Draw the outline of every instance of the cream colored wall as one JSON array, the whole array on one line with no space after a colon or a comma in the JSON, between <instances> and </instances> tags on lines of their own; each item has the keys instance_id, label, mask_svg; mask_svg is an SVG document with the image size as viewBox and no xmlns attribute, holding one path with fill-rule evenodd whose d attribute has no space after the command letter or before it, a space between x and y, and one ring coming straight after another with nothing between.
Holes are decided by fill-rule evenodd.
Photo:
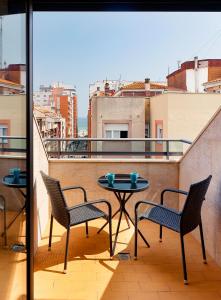
<instances>
[{"instance_id":1,"label":"cream colored wall","mask_svg":"<svg viewBox=\"0 0 221 300\"><path fill-rule=\"evenodd\" d=\"M24 95L0 95L0 120L10 120L10 135L15 136L26 136L26 96Z\"/></svg>"},{"instance_id":2,"label":"cream colored wall","mask_svg":"<svg viewBox=\"0 0 221 300\"><path fill-rule=\"evenodd\" d=\"M180 169L179 186L181 189L188 190L190 184L205 178L211 174L213 177L202 208L202 218L204 230L206 248L210 255L214 258L217 263L221 266L221 188L221 161L220 157L221 153L221 110L219 109L217 113L206 129L192 146L182 159L180 163ZM193 233L195 237L199 240L199 233L197 228ZM182 207L182 200L181 205Z\"/></svg>"},{"instance_id":3,"label":"cream colored wall","mask_svg":"<svg viewBox=\"0 0 221 300\"><path fill-rule=\"evenodd\" d=\"M89 200L92 200L104 198L110 201L113 206L113 212L119 207L118 203L113 193L105 190L98 186L97 179L101 176L109 172L120 173L129 173L136 170L141 176L149 180L150 186L147 190L133 195L133 197L129 200L128 207L133 218L134 211L134 205L137 200L142 199L148 199L160 203L160 191L167 187L173 187L178 188L178 164L175 162L161 161L159 160L155 161L141 160L123 159L125 160L115 159L106 160L104 159L86 159L82 160L49 159L49 173L51 177L58 178L61 182L61 186L75 185L83 186L87 191ZM69 206L80 201L80 195L73 191L67 196L69 200ZM171 197L168 203L170 206L176 208L178 204L178 199L176 194L170 196Z\"/></svg>"},{"instance_id":4,"label":"cream colored wall","mask_svg":"<svg viewBox=\"0 0 221 300\"><path fill-rule=\"evenodd\" d=\"M92 137L103 138L103 121L108 120L119 121L123 120L127 120L132 122L132 126L131 137L134 138L145 138L145 98L139 97L94 97L92 103Z\"/></svg>"},{"instance_id":5,"label":"cream colored wall","mask_svg":"<svg viewBox=\"0 0 221 300\"><path fill-rule=\"evenodd\" d=\"M153 138L155 138L155 121L158 120L163 120L163 138L167 138L168 136L168 94L164 94L156 96L150 98L150 123L151 128L150 130L152 139Z\"/></svg>"},{"instance_id":6,"label":"cream colored wall","mask_svg":"<svg viewBox=\"0 0 221 300\"><path fill-rule=\"evenodd\" d=\"M192 141L193 141L208 122L213 115L217 110L221 104L221 94L196 94L192 93L184 94L179 93L175 94L171 93L172 94L168 94L168 138L186 139Z\"/></svg>"},{"instance_id":7,"label":"cream colored wall","mask_svg":"<svg viewBox=\"0 0 221 300\"><path fill-rule=\"evenodd\" d=\"M41 235L44 231L48 221L49 217L49 201L46 189L40 174L41 170L47 174L48 174L48 162L47 158L42 142L40 135L38 130L36 121L34 119L33 126L33 148L34 164L33 169L34 175L34 205L35 203L34 211L35 209L34 217L34 221L35 227L34 225L35 235L35 249L39 243L37 242L41 239Z\"/></svg>"}]
</instances>

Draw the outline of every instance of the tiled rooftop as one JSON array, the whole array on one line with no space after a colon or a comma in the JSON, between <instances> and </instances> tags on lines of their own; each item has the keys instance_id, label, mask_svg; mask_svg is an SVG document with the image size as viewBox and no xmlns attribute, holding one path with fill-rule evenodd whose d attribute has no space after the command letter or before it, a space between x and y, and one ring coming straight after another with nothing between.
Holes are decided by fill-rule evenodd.
<instances>
[{"instance_id":1,"label":"tiled rooftop","mask_svg":"<svg viewBox=\"0 0 221 300\"><path fill-rule=\"evenodd\" d=\"M145 88L145 83L141 81L137 81L123 87L122 86L122 90L134 90L139 89L137 90L141 89L144 90ZM151 82L150 83L150 88L153 89L166 89L167 87L168 86L159 83Z\"/></svg>"}]
</instances>

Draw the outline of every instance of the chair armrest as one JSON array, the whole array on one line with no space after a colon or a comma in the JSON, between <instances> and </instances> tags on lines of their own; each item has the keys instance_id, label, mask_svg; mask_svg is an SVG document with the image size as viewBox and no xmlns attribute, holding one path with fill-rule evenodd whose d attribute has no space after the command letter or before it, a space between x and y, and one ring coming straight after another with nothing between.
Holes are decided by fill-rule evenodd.
<instances>
[{"instance_id":1,"label":"chair armrest","mask_svg":"<svg viewBox=\"0 0 221 300\"><path fill-rule=\"evenodd\" d=\"M87 196L86 191L83 187L79 186L69 186L65 187L61 189L63 193L65 191L78 189L82 190L82 191L84 195L84 202L87 202Z\"/></svg>"},{"instance_id":2,"label":"chair armrest","mask_svg":"<svg viewBox=\"0 0 221 300\"><path fill-rule=\"evenodd\" d=\"M110 218L112 215L112 209L111 205L107 200L101 199L99 200L98 200L86 202L79 204L76 205L71 207L69 207L65 208L69 211L70 211L77 208L89 205L94 205L102 203L106 204L108 208L108 212L109 212L108 214Z\"/></svg>"},{"instance_id":3,"label":"chair armrest","mask_svg":"<svg viewBox=\"0 0 221 300\"><path fill-rule=\"evenodd\" d=\"M153 205L151 206L159 207L163 209L171 212L175 214L180 215L181 213L177 211L175 211L175 210L164 206L160 204L155 203L151 201L141 200L142 201L138 201L135 206L135 215L137 215L137 210L140 204Z\"/></svg>"},{"instance_id":4,"label":"chair armrest","mask_svg":"<svg viewBox=\"0 0 221 300\"><path fill-rule=\"evenodd\" d=\"M170 192L179 193L184 195L188 195L188 192L181 190L173 188L167 188L169 189L164 189L161 193L161 202L160 202L162 206L164 201L164 196L165 192Z\"/></svg>"}]
</instances>

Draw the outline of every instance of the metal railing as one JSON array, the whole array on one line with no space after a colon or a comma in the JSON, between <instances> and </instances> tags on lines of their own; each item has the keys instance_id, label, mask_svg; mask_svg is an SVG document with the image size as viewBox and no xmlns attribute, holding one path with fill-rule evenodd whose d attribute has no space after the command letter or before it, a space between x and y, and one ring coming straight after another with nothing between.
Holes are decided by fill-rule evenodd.
<instances>
[{"instance_id":1,"label":"metal railing","mask_svg":"<svg viewBox=\"0 0 221 300\"><path fill-rule=\"evenodd\" d=\"M0 155L4 154L5 155L10 155L16 153L26 153L27 148L26 147L26 137L18 136L0 136Z\"/></svg>"},{"instance_id":2,"label":"metal railing","mask_svg":"<svg viewBox=\"0 0 221 300\"><path fill-rule=\"evenodd\" d=\"M184 152L184 145L188 146L192 143L188 140L180 139L168 139L140 138L120 138L116 139L98 138L47 138L43 140L47 152L49 157L54 158L83 158L108 157L135 157L137 156L146 158L161 157L165 157L168 159L172 156L182 156Z\"/></svg>"}]
</instances>

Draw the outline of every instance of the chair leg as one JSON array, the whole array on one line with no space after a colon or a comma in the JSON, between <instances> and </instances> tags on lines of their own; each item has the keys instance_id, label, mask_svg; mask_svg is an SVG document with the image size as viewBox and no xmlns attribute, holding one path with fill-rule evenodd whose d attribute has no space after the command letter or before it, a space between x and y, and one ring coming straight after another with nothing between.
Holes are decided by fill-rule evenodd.
<instances>
[{"instance_id":1,"label":"chair leg","mask_svg":"<svg viewBox=\"0 0 221 300\"><path fill-rule=\"evenodd\" d=\"M134 258L136 261L137 257L137 249L138 251L137 247L138 248L137 244L138 234L138 222L137 213L135 209L135 221L134 225L135 231L135 236L134 251Z\"/></svg>"},{"instance_id":2,"label":"chair leg","mask_svg":"<svg viewBox=\"0 0 221 300\"><path fill-rule=\"evenodd\" d=\"M6 204L4 200L4 246L7 247L7 232L6 217Z\"/></svg>"},{"instance_id":3,"label":"chair leg","mask_svg":"<svg viewBox=\"0 0 221 300\"><path fill-rule=\"evenodd\" d=\"M88 222L85 222L86 230L86 237L88 238L89 237L89 233Z\"/></svg>"},{"instance_id":4,"label":"chair leg","mask_svg":"<svg viewBox=\"0 0 221 300\"><path fill-rule=\"evenodd\" d=\"M162 242L162 225L160 225L159 239L159 242Z\"/></svg>"},{"instance_id":5,"label":"chair leg","mask_svg":"<svg viewBox=\"0 0 221 300\"><path fill-rule=\"evenodd\" d=\"M49 240L48 251L51 251L51 245L52 237L53 223L53 216L51 215L50 225Z\"/></svg>"},{"instance_id":6,"label":"chair leg","mask_svg":"<svg viewBox=\"0 0 221 300\"><path fill-rule=\"evenodd\" d=\"M114 257L113 256L113 251L112 236L112 218L110 214L109 219L109 237L110 251L110 258Z\"/></svg>"},{"instance_id":7,"label":"chair leg","mask_svg":"<svg viewBox=\"0 0 221 300\"><path fill-rule=\"evenodd\" d=\"M67 271L67 265L68 251L69 239L70 231L70 227L67 228L66 241L65 255L64 266L64 272L66 275Z\"/></svg>"},{"instance_id":8,"label":"chair leg","mask_svg":"<svg viewBox=\"0 0 221 300\"><path fill-rule=\"evenodd\" d=\"M184 239L182 234L180 234L181 245L182 257L183 270L184 278L184 284L188 284L187 273L186 265L185 252L184 243Z\"/></svg>"},{"instance_id":9,"label":"chair leg","mask_svg":"<svg viewBox=\"0 0 221 300\"><path fill-rule=\"evenodd\" d=\"M206 258L206 254L204 240L203 230L202 223L200 223L199 226L200 231L201 243L202 249L203 261L206 265L207 261Z\"/></svg>"}]
</instances>

